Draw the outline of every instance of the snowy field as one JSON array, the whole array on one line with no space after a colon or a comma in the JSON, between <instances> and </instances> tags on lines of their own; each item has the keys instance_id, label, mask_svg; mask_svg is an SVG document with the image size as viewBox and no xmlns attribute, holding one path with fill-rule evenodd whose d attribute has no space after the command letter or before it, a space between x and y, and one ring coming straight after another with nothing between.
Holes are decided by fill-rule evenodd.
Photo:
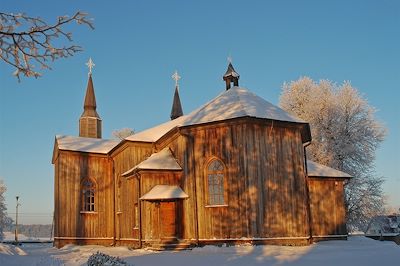
<instances>
[{"instance_id":1,"label":"snowy field","mask_svg":"<svg viewBox=\"0 0 400 266\"><path fill-rule=\"evenodd\" d=\"M360 236L353 236L347 241L334 241L322 242L304 247L264 246L253 246L249 245L232 247L222 247L208 246L191 250L176 252L166 251L158 252L146 250L131 250L125 247L76 246L70 245L60 249L53 248L50 244L26 244L20 247L0 243L0 265L84 265L90 255L98 251L114 256L119 256L131 265L141 266L154 265L170 266L187 265L193 266L218 265L296 265L306 266L321 265L325 266L334 265L361 265L365 266L374 265L399 265L400 259L400 247L393 242L387 242L377 241Z\"/></svg>"}]
</instances>

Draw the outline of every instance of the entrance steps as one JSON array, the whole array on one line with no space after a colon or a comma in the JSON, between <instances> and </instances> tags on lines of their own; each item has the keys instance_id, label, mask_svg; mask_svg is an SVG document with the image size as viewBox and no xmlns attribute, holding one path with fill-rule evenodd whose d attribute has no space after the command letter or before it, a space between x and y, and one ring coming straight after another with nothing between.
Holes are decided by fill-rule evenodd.
<instances>
[{"instance_id":1,"label":"entrance steps","mask_svg":"<svg viewBox=\"0 0 400 266\"><path fill-rule=\"evenodd\" d=\"M157 251L162 251L166 250L175 251L189 250L192 248L191 244L185 241L179 240L170 238L172 239L161 239L160 242L153 243L146 249Z\"/></svg>"}]
</instances>

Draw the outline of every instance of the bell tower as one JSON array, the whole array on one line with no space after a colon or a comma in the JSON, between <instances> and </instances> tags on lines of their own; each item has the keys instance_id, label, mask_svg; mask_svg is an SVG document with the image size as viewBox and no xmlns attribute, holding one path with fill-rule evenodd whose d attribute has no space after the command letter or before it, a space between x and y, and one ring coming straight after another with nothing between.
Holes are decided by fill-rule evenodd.
<instances>
[{"instance_id":1,"label":"bell tower","mask_svg":"<svg viewBox=\"0 0 400 266\"><path fill-rule=\"evenodd\" d=\"M97 138L101 138L102 134L102 121L96 110L96 100L95 96L93 83L92 78L92 69L95 65L90 57L90 59L86 64L89 69L88 77L89 75L87 86L86 93L84 101L84 110L79 120L79 136L82 137Z\"/></svg>"},{"instance_id":2,"label":"bell tower","mask_svg":"<svg viewBox=\"0 0 400 266\"><path fill-rule=\"evenodd\" d=\"M229 64L227 70L224 75L223 78L223 79L226 83L226 90L229 90L231 87L232 82L233 84L233 86L239 86L239 80L240 76L235 70L232 64L231 59L229 59Z\"/></svg>"}]
</instances>

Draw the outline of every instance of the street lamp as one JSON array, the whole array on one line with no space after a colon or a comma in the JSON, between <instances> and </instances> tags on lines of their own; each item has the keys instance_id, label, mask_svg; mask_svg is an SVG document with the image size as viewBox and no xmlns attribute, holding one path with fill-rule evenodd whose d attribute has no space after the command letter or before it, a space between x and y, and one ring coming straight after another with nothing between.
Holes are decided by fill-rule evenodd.
<instances>
[{"instance_id":1,"label":"street lamp","mask_svg":"<svg viewBox=\"0 0 400 266\"><path fill-rule=\"evenodd\" d=\"M18 207L20 206L19 201L19 196L16 196L16 221L15 236L15 242L17 246L18 244Z\"/></svg>"}]
</instances>

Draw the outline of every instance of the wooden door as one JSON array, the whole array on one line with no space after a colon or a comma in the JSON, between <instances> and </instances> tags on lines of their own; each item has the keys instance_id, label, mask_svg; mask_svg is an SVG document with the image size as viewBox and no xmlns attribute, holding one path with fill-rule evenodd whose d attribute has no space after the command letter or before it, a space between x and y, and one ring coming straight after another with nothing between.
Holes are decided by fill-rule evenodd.
<instances>
[{"instance_id":1,"label":"wooden door","mask_svg":"<svg viewBox=\"0 0 400 266\"><path fill-rule=\"evenodd\" d=\"M161 237L164 238L176 238L177 236L176 211L176 204L175 200L170 202L161 202L160 205L160 225Z\"/></svg>"}]
</instances>

